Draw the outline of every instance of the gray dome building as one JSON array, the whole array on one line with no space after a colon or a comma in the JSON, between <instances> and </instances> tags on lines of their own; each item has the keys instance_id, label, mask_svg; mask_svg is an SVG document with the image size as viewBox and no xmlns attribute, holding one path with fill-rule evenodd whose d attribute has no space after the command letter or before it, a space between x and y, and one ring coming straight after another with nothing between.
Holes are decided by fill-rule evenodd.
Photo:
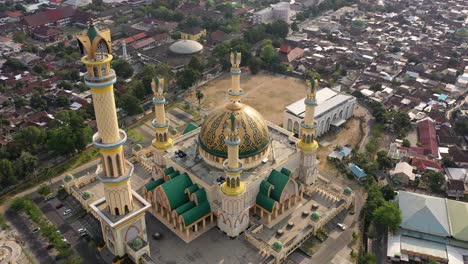
<instances>
[{"instance_id":1,"label":"gray dome building","mask_svg":"<svg viewBox=\"0 0 468 264\"><path fill-rule=\"evenodd\" d=\"M183 55L189 55L201 52L204 46L196 41L190 40L179 40L171 45L169 48L170 51L176 54Z\"/></svg>"}]
</instances>

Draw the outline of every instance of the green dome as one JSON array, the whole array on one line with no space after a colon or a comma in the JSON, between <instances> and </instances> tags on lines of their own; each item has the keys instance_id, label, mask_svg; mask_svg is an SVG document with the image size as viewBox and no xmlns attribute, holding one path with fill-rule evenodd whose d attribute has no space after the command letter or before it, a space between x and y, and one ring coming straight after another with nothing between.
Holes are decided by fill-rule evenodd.
<instances>
[{"instance_id":1,"label":"green dome","mask_svg":"<svg viewBox=\"0 0 468 264\"><path fill-rule=\"evenodd\" d=\"M92 197L92 194L90 192L86 191L82 193L82 198L86 200Z\"/></svg>"},{"instance_id":2,"label":"green dome","mask_svg":"<svg viewBox=\"0 0 468 264\"><path fill-rule=\"evenodd\" d=\"M272 246L276 251L280 251L283 247L283 244L280 242L275 242Z\"/></svg>"},{"instance_id":3,"label":"green dome","mask_svg":"<svg viewBox=\"0 0 468 264\"><path fill-rule=\"evenodd\" d=\"M74 176L71 174L67 174L69 175L66 175L64 179L66 181L64 182L69 182L74 179Z\"/></svg>"},{"instance_id":4,"label":"green dome","mask_svg":"<svg viewBox=\"0 0 468 264\"><path fill-rule=\"evenodd\" d=\"M348 187L344 189L344 194L349 195L352 193L352 190Z\"/></svg>"},{"instance_id":5,"label":"green dome","mask_svg":"<svg viewBox=\"0 0 468 264\"><path fill-rule=\"evenodd\" d=\"M143 240L139 237L137 237L133 240L132 245L133 247L137 249L141 247L142 247L143 243Z\"/></svg>"},{"instance_id":6,"label":"green dome","mask_svg":"<svg viewBox=\"0 0 468 264\"><path fill-rule=\"evenodd\" d=\"M314 220L318 220L320 218L319 214L315 213L312 213L311 215L311 219Z\"/></svg>"},{"instance_id":7,"label":"green dome","mask_svg":"<svg viewBox=\"0 0 468 264\"><path fill-rule=\"evenodd\" d=\"M134 148L135 151L138 151L142 149L142 145L140 144L136 144Z\"/></svg>"}]
</instances>

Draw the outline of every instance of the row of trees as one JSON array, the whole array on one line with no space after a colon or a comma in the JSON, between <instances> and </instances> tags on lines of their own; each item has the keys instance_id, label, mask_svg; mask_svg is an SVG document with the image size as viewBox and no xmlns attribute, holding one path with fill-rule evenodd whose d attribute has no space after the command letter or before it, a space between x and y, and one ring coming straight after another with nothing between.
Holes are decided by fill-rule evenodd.
<instances>
[{"instance_id":1,"label":"row of trees","mask_svg":"<svg viewBox=\"0 0 468 264\"><path fill-rule=\"evenodd\" d=\"M39 162L37 155L49 153L55 156L69 156L85 149L87 145L91 142L92 130L85 122L87 115L83 110L77 111L66 110L58 113L54 122L50 124L50 129L46 132L44 129L33 126L29 126L22 129L14 136L13 140L5 146L0 147L0 189L4 189L13 185L20 181L33 177L38 171L37 169Z\"/></svg>"}]
</instances>

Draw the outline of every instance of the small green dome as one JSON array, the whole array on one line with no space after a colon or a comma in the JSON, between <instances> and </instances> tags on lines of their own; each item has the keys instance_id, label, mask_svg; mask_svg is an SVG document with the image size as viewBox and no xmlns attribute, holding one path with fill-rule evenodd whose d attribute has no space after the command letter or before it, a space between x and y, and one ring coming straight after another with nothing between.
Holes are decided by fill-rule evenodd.
<instances>
[{"instance_id":1,"label":"small green dome","mask_svg":"<svg viewBox=\"0 0 468 264\"><path fill-rule=\"evenodd\" d=\"M344 194L349 195L352 193L352 190L348 187L344 189Z\"/></svg>"},{"instance_id":2,"label":"small green dome","mask_svg":"<svg viewBox=\"0 0 468 264\"><path fill-rule=\"evenodd\" d=\"M315 213L312 213L311 215L311 219L315 221L319 219L320 218L319 214Z\"/></svg>"},{"instance_id":3,"label":"small green dome","mask_svg":"<svg viewBox=\"0 0 468 264\"><path fill-rule=\"evenodd\" d=\"M92 194L90 192L86 191L82 193L82 198L86 200L92 197Z\"/></svg>"},{"instance_id":4,"label":"small green dome","mask_svg":"<svg viewBox=\"0 0 468 264\"><path fill-rule=\"evenodd\" d=\"M87 33L88 37L92 43L92 41L93 41L95 37L99 35L99 32L97 28L95 27L94 22L91 22L90 26L89 27Z\"/></svg>"},{"instance_id":5,"label":"small green dome","mask_svg":"<svg viewBox=\"0 0 468 264\"><path fill-rule=\"evenodd\" d=\"M132 243L133 247L137 249L141 247L142 247L143 243L143 241L140 237L136 237L133 241Z\"/></svg>"},{"instance_id":6,"label":"small green dome","mask_svg":"<svg viewBox=\"0 0 468 264\"><path fill-rule=\"evenodd\" d=\"M74 179L74 176L71 174L67 174L69 175L66 175L64 179L66 181L64 182L69 182Z\"/></svg>"},{"instance_id":7,"label":"small green dome","mask_svg":"<svg viewBox=\"0 0 468 264\"><path fill-rule=\"evenodd\" d=\"M136 144L134 148L135 151L138 151L142 149L143 148L141 144Z\"/></svg>"},{"instance_id":8,"label":"small green dome","mask_svg":"<svg viewBox=\"0 0 468 264\"><path fill-rule=\"evenodd\" d=\"M276 251L280 251L283 247L283 244L282 243L277 241L278 242L275 242L272 246Z\"/></svg>"}]
</instances>

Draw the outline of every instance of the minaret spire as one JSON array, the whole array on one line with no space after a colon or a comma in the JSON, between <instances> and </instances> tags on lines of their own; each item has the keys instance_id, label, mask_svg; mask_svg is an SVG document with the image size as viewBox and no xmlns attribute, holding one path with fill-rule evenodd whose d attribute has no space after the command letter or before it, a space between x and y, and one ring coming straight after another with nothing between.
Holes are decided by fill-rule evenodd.
<instances>
[{"instance_id":1,"label":"minaret spire","mask_svg":"<svg viewBox=\"0 0 468 264\"><path fill-rule=\"evenodd\" d=\"M157 78L152 80L151 86L154 94L153 101L155 116L152 122L153 127L155 131L155 138L152 142L152 144L155 149L154 155L154 160L158 166L165 167L164 158L165 152L168 148L172 146L173 140L169 137L168 130L169 126L169 122L166 117L165 106L166 100L164 96L164 79L160 78Z\"/></svg>"},{"instance_id":2,"label":"minaret spire","mask_svg":"<svg viewBox=\"0 0 468 264\"><path fill-rule=\"evenodd\" d=\"M231 68L231 89L228 90L229 100L232 102L240 102L243 91L240 87L240 79L241 71L240 67L241 61L241 53L236 51L234 51L230 53Z\"/></svg>"},{"instance_id":3,"label":"minaret spire","mask_svg":"<svg viewBox=\"0 0 468 264\"><path fill-rule=\"evenodd\" d=\"M306 106L305 116L304 121L301 127L301 131L300 140L296 143L301 152L301 158L299 170L299 178L306 184L311 184L315 182L317 177L316 160L316 152L318 148L318 144L315 138L315 134L316 126L314 122L315 107L317 106L316 97L316 90L318 86L318 81L313 79L312 79L307 82L307 86L306 90L307 94L304 102Z\"/></svg>"},{"instance_id":4,"label":"minaret spire","mask_svg":"<svg viewBox=\"0 0 468 264\"><path fill-rule=\"evenodd\" d=\"M225 142L226 142L228 149L228 157L224 164L224 170L226 174L227 178L225 183L221 187L223 193L233 196L241 194L245 190L245 186L243 182L241 182L240 178L243 168L242 164L239 158L239 146L241 142L238 131L239 125L238 121L234 113L231 113L231 116L226 125L229 132Z\"/></svg>"}]
</instances>

